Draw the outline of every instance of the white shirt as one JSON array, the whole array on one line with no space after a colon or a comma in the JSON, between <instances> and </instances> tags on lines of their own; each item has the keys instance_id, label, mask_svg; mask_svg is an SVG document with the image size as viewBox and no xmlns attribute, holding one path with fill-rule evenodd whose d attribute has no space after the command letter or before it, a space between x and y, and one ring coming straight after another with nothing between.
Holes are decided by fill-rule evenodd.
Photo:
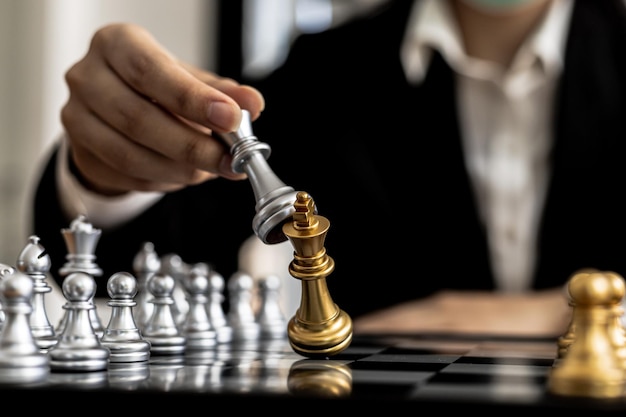
<instances>
[{"instance_id":1,"label":"white shirt","mask_svg":"<svg viewBox=\"0 0 626 417\"><path fill-rule=\"evenodd\" d=\"M529 287L535 263L535 252L539 215L543 205L549 173L548 155L553 139L550 134L554 88L562 67L567 29L573 3L569 0L555 0L542 24L520 49L508 69L467 56L448 3L440 0L424 0L416 3L410 18L401 54L408 81L418 83L422 80L429 62L431 48L438 49L457 75L461 125L467 167L474 186L480 212L486 227L497 286L503 291L523 291ZM58 160L58 179L62 205L70 219L84 213L97 227L112 227L131 219L161 198L163 194L135 192L116 198L103 197L87 191L69 174L67 160L63 157ZM68 151L62 150L61 155L65 156Z\"/></svg>"},{"instance_id":2,"label":"white shirt","mask_svg":"<svg viewBox=\"0 0 626 417\"><path fill-rule=\"evenodd\" d=\"M536 260L535 252L539 218L544 201L549 173L548 154L553 142L551 135L553 98L556 82L562 69L567 29L573 4L571 0L554 1L543 22L518 51L510 67L506 69L497 64L467 56L448 3L437 0L424 0L414 9L401 53L407 77L411 82L419 83L424 76L430 58L431 48L438 50L457 75L459 113L466 165L474 187L478 206L486 228L497 287L503 291L518 292L529 288Z\"/></svg>"}]
</instances>

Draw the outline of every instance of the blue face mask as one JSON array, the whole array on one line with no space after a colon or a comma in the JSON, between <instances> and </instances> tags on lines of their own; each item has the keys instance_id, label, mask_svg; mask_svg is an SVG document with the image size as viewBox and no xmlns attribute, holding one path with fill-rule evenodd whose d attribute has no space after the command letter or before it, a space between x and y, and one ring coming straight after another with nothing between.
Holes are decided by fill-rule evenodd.
<instances>
[{"instance_id":1,"label":"blue face mask","mask_svg":"<svg viewBox=\"0 0 626 417\"><path fill-rule=\"evenodd\" d=\"M531 3L536 0L463 0L468 4L472 5L479 9L486 11L497 12L501 12L513 9L519 6Z\"/></svg>"}]
</instances>

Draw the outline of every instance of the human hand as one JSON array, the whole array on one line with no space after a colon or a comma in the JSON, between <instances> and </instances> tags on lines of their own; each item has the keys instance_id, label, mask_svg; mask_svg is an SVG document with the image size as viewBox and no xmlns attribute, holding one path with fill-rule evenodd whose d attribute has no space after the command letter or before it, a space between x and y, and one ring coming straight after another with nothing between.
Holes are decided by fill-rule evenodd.
<instances>
[{"instance_id":1,"label":"human hand","mask_svg":"<svg viewBox=\"0 0 626 417\"><path fill-rule=\"evenodd\" d=\"M102 28L94 34L87 54L67 71L65 78L71 95L61 111L61 119L69 139L72 160L81 180L89 189L104 195L119 195L131 190L169 192L221 176L232 180L244 179L246 175L232 172L230 151L220 139L212 136L212 132L229 132L237 129L241 120L241 109L247 109L254 121L264 108L264 99L257 90L179 61L167 51L143 28L130 24L112 24Z\"/></svg>"},{"instance_id":2,"label":"human hand","mask_svg":"<svg viewBox=\"0 0 626 417\"><path fill-rule=\"evenodd\" d=\"M361 333L422 333L548 337L559 336L565 333L571 319L571 309L563 289L553 289L521 294L508 294L483 291L442 291L424 299L404 303L354 319L354 331Z\"/></svg>"}]
</instances>

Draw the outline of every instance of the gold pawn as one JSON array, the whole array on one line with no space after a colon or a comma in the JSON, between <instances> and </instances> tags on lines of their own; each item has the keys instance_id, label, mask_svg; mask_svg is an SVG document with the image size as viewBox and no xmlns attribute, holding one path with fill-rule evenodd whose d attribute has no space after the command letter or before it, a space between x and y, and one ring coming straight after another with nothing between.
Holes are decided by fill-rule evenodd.
<instances>
[{"instance_id":1,"label":"gold pawn","mask_svg":"<svg viewBox=\"0 0 626 417\"><path fill-rule=\"evenodd\" d=\"M614 295L613 304L614 313L610 324L609 331L615 345L617 354L622 361L626 371L626 330L622 323L622 318L624 311L622 304L626 291L626 282L622 276L617 273L610 271L605 271L613 286ZM555 363L555 367L564 358L570 345L575 341L575 327L573 317L567 330L558 340L558 354ZM572 277L577 274L599 272L601 272L595 269L586 269L576 272ZM569 300L569 305L574 309L574 303L570 295Z\"/></svg>"},{"instance_id":2,"label":"gold pawn","mask_svg":"<svg viewBox=\"0 0 626 417\"><path fill-rule=\"evenodd\" d=\"M615 304L623 295L612 273L600 272L582 272L574 275L568 283L568 289L574 304L573 319L575 326L575 337L566 354L560 361L558 366L551 368L548 378L548 391L555 395L597 398L617 398L623 396L625 385L623 363L617 352L613 332L616 311Z\"/></svg>"},{"instance_id":3,"label":"gold pawn","mask_svg":"<svg viewBox=\"0 0 626 417\"><path fill-rule=\"evenodd\" d=\"M353 331L352 318L334 303L327 286L326 277L333 272L335 265L334 261L326 252L324 245L325 239L330 223L327 218L315 214L315 204L308 193L298 192L294 208L293 221L283 225L283 231L294 248L294 258L289 267L290 274L296 279L300 279L302 284L301 301L295 315L288 323L288 336L291 346L295 352L307 357L320 358L334 355L342 351L350 345Z\"/></svg>"}]
</instances>

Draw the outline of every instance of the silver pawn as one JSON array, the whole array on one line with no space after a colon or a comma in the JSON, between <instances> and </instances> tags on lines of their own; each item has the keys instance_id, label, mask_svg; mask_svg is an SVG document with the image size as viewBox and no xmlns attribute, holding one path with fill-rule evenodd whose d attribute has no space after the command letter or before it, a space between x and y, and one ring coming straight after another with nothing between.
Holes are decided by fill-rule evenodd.
<instances>
[{"instance_id":1,"label":"silver pawn","mask_svg":"<svg viewBox=\"0 0 626 417\"><path fill-rule=\"evenodd\" d=\"M97 277L102 276L103 272L96 262L96 247L101 235L101 230L94 227L87 219L85 215L79 214L71 223L69 228L65 228L60 230L68 250L66 257L67 262L59 270L60 275L64 277L74 272L84 272L93 277ZM104 328L97 312L97 309L94 303L94 308L89 311L89 319L91 320L92 326L99 338L103 335ZM63 332L64 322L66 317L64 316L57 327L57 333Z\"/></svg>"},{"instance_id":2,"label":"silver pawn","mask_svg":"<svg viewBox=\"0 0 626 417\"><path fill-rule=\"evenodd\" d=\"M212 268L209 270L209 299L206 307L208 312L209 318L213 326L217 333L217 339L218 343L229 343L232 339L232 329L229 324L223 307L225 297L224 294L226 285L224 277L218 272Z\"/></svg>"},{"instance_id":3,"label":"silver pawn","mask_svg":"<svg viewBox=\"0 0 626 417\"><path fill-rule=\"evenodd\" d=\"M258 282L260 302L259 308L256 315L256 320L259 324L261 329L261 339L278 339L287 337L287 328L288 322L284 315L280 306L280 290L281 282L279 277L275 275L270 275L260 279Z\"/></svg>"},{"instance_id":4,"label":"silver pawn","mask_svg":"<svg viewBox=\"0 0 626 417\"><path fill-rule=\"evenodd\" d=\"M148 290L153 297L151 301L153 305L152 313L143 330L143 337L151 343L151 356L165 356L180 355L184 353L185 349L185 339L179 330L173 313L171 307L174 303L172 295L174 290L175 282L173 277L161 271L149 277L147 284Z\"/></svg>"},{"instance_id":5,"label":"silver pawn","mask_svg":"<svg viewBox=\"0 0 626 417\"><path fill-rule=\"evenodd\" d=\"M34 285L32 279L20 271L12 271L4 274L0 283L0 299L2 303L5 315L4 325L0 334L0 382L4 383L27 382L36 382L43 381L48 375L50 370L48 357L46 353L41 351L32 334L29 322L29 316L32 311L31 301L34 291Z\"/></svg>"},{"instance_id":6,"label":"silver pawn","mask_svg":"<svg viewBox=\"0 0 626 417\"><path fill-rule=\"evenodd\" d=\"M107 291L110 299L107 304L111 307L111 316L108 324L101 339L101 344L110 350L110 363L128 363L147 362L150 357L150 343L144 339L134 319L132 310L136 303L133 299L137 292L137 283L134 276L126 272L118 272L109 278L107 284Z\"/></svg>"},{"instance_id":7,"label":"silver pawn","mask_svg":"<svg viewBox=\"0 0 626 417\"><path fill-rule=\"evenodd\" d=\"M228 288L230 299L230 308L227 315L228 322L232 330L232 342L240 342L256 340L260 338L260 327L256 320L252 302L253 301L254 279L248 274L242 271L237 271L228 279Z\"/></svg>"},{"instance_id":8,"label":"silver pawn","mask_svg":"<svg viewBox=\"0 0 626 417\"><path fill-rule=\"evenodd\" d=\"M186 352L193 350L206 350L217 345L217 334L210 321L207 309L208 295L210 289L208 276L209 272L209 266L204 263L199 263L192 266L188 274L182 279L182 283L187 295L187 300L189 308L182 326L182 333L186 340Z\"/></svg>"},{"instance_id":9,"label":"silver pawn","mask_svg":"<svg viewBox=\"0 0 626 417\"><path fill-rule=\"evenodd\" d=\"M176 254L168 254L161 257L161 270L174 278L175 284L172 296L174 302L171 307L176 323L180 327L185 319L188 308L186 296L184 289L183 282L184 278L189 274L190 265L184 262L180 256Z\"/></svg>"},{"instance_id":10,"label":"silver pawn","mask_svg":"<svg viewBox=\"0 0 626 417\"><path fill-rule=\"evenodd\" d=\"M38 345L42 351L46 351L57 343L58 339L57 335L49 320L46 310L44 295L52 290L50 286L46 283L46 279L51 267L51 260L44 247L40 244L40 240L38 236L32 235L18 257L16 266L19 271L26 274L33 280L34 290L32 301L33 310L30 316L30 326L34 337Z\"/></svg>"},{"instance_id":11,"label":"silver pawn","mask_svg":"<svg viewBox=\"0 0 626 417\"><path fill-rule=\"evenodd\" d=\"M147 283L149 278L160 270L161 262L152 242L144 242L140 250L133 259L133 268L137 281L137 294L135 297L136 305L134 313L134 317L138 327L142 331L152 312L153 304L149 301L152 297L147 288Z\"/></svg>"},{"instance_id":12,"label":"silver pawn","mask_svg":"<svg viewBox=\"0 0 626 417\"><path fill-rule=\"evenodd\" d=\"M56 345L49 349L50 363L52 371L102 371L106 370L109 362L110 350L102 345L89 317L89 311L95 307L92 301L96 291L96 283L92 276L84 272L74 272L65 277L62 286L62 290L67 302L63 307L66 311L65 326Z\"/></svg>"},{"instance_id":13,"label":"silver pawn","mask_svg":"<svg viewBox=\"0 0 626 417\"><path fill-rule=\"evenodd\" d=\"M13 273L16 269L11 266L6 264L0 263L0 282L6 276ZM0 329L1 329L4 322L5 316L4 312L2 308L2 304L0 302Z\"/></svg>"}]
</instances>

